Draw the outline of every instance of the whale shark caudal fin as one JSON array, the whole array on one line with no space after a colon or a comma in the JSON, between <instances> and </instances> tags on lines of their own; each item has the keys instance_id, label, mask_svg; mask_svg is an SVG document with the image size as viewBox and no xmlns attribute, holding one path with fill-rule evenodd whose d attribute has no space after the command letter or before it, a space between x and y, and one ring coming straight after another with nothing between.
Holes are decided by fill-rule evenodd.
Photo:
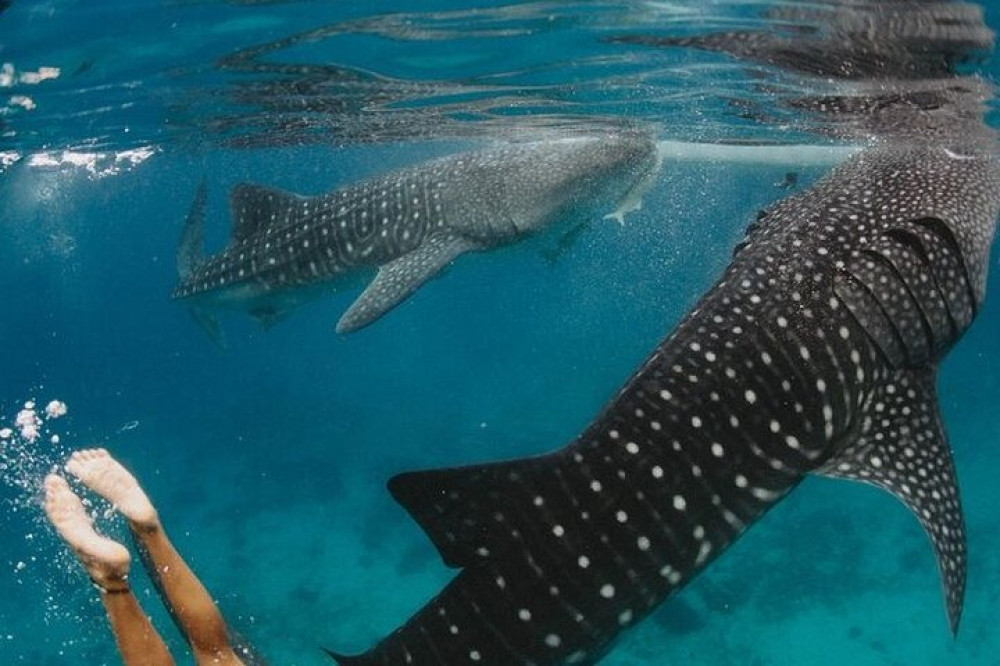
<instances>
[{"instance_id":1,"label":"whale shark caudal fin","mask_svg":"<svg viewBox=\"0 0 1000 666\"><path fill-rule=\"evenodd\" d=\"M870 397L868 413L861 424L858 440L842 451L817 473L823 476L861 481L886 490L903 503L918 519L931 540L942 579L949 623L953 634L958 630L966 580L966 548L965 531L953 461L940 416L934 384L934 373L901 370Z\"/></svg>"},{"instance_id":2,"label":"whale shark caudal fin","mask_svg":"<svg viewBox=\"0 0 1000 666\"><path fill-rule=\"evenodd\" d=\"M347 333L360 329L380 317L412 294L425 282L439 272L462 253L479 248L476 243L450 231L438 230L433 232L414 250L382 266L373 280L339 320L336 329L337 333Z\"/></svg>"},{"instance_id":3,"label":"whale shark caudal fin","mask_svg":"<svg viewBox=\"0 0 1000 666\"><path fill-rule=\"evenodd\" d=\"M237 242L253 237L271 226L284 224L290 221L291 217L308 198L278 189L246 183L242 183L233 187L230 193L230 205L232 224L232 240Z\"/></svg>"},{"instance_id":4,"label":"whale shark caudal fin","mask_svg":"<svg viewBox=\"0 0 1000 666\"><path fill-rule=\"evenodd\" d=\"M204 234L205 212L207 197L207 182L202 179L185 221L178 247L176 259L178 274L182 281L191 276L204 257Z\"/></svg>"},{"instance_id":5,"label":"whale shark caudal fin","mask_svg":"<svg viewBox=\"0 0 1000 666\"><path fill-rule=\"evenodd\" d=\"M191 276L204 259L204 228L207 197L207 180L202 179L185 221L177 251L176 261L179 276L182 282ZM223 330L216 315L202 308L192 307L189 312L217 346L224 349L227 345Z\"/></svg>"}]
</instances>

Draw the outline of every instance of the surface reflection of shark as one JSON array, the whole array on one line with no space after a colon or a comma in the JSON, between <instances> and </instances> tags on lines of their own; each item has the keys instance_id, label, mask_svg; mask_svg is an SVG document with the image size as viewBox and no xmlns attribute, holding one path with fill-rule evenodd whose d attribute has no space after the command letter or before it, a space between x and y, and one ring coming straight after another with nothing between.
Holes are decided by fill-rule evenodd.
<instances>
[{"instance_id":1,"label":"surface reflection of shark","mask_svg":"<svg viewBox=\"0 0 1000 666\"><path fill-rule=\"evenodd\" d=\"M619 205L611 216L618 218L641 205L641 196L659 165L655 143L644 133L625 133L596 137L560 138L449 156L348 186L320 196L305 197L253 185L239 185L231 191L232 242L225 250L209 258L200 258L206 194L203 185L191 209L178 252L179 283L172 296L189 302L196 317L218 342L222 333L213 311L220 306L245 310L267 327L282 318L288 311L360 271L377 269L377 275L337 323L338 332L352 332L381 317L463 253L490 249L517 241L560 220L579 220L603 205Z\"/></svg>"},{"instance_id":2,"label":"surface reflection of shark","mask_svg":"<svg viewBox=\"0 0 1000 666\"><path fill-rule=\"evenodd\" d=\"M943 585L949 625L957 632L966 584L966 540L955 470L938 406L936 379L939 362L970 326L985 296L988 259L1000 208L1000 166L997 137L981 120L988 85L964 80L952 69L964 52L980 48L981 12L960 3L840 3L824 2L828 24L782 40L771 65L810 75L817 59L827 58L818 85L842 70L841 87L795 103L821 116L820 133L856 138L867 132L872 142L812 186L776 202L758 215L722 276L585 430L565 447L546 455L507 462L400 474L389 481L389 490L427 533L447 565L461 570L448 585L406 623L361 656L332 655L343 665L466 664L554 666L597 663L620 635L692 579L809 474L858 481L885 489L912 511L931 540ZM770 34L732 33L679 39L627 38L618 43L698 46L743 56L746 44L774 42ZM843 54L863 52L873 38L887 55L867 70ZM901 7L910 13L906 22L880 19ZM930 19L962 11L966 25ZM815 33L837 36L827 43L812 37ZM876 35L853 26L878 25ZM906 80L925 73L935 80Z\"/></svg>"}]
</instances>

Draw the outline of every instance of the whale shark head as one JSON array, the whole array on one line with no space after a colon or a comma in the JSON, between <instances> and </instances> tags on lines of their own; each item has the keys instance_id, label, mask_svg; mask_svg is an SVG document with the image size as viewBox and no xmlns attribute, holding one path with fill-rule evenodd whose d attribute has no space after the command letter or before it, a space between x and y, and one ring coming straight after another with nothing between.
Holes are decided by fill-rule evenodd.
<instances>
[{"instance_id":1,"label":"whale shark head","mask_svg":"<svg viewBox=\"0 0 1000 666\"><path fill-rule=\"evenodd\" d=\"M458 191L453 193L456 208L475 207L468 217L477 227L473 233L501 237L515 237L538 230L558 220L603 206L611 207L624 199L655 172L658 165L656 144L649 135L638 132L624 132L619 134L563 138L527 144L518 144L490 153L491 161L468 165Z\"/></svg>"},{"instance_id":2,"label":"whale shark head","mask_svg":"<svg viewBox=\"0 0 1000 666\"><path fill-rule=\"evenodd\" d=\"M520 232L535 230L549 221L576 211L588 211L600 206L617 205L639 183L643 182L657 168L656 145L649 136L637 133L627 133L610 137L586 137L567 139L555 143L548 154L541 156L539 161L509 176L507 190L501 196L513 224Z\"/></svg>"}]
</instances>

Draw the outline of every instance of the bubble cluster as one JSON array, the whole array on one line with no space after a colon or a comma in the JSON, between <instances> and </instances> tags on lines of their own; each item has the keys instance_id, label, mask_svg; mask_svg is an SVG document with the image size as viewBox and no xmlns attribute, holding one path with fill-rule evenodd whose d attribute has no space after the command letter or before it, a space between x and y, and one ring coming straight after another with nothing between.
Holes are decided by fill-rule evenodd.
<instances>
[{"instance_id":1,"label":"bubble cluster","mask_svg":"<svg viewBox=\"0 0 1000 666\"><path fill-rule=\"evenodd\" d=\"M13 493L5 493L5 499L15 510L26 508L34 503L42 480L46 474L58 465L68 454L68 450L61 445L64 433L57 430L56 422L68 413L67 405L59 400L50 400L43 409L35 399L29 399L22 404L12 419L0 415L0 480Z\"/></svg>"},{"instance_id":2,"label":"bubble cluster","mask_svg":"<svg viewBox=\"0 0 1000 666\"><path fill-rule=\"evenodd\" d=\"M37 590L38 608L27 612L37 612L52 632L51 636L65 651L79 654L83 649L97 655L113 648L105 647L106 637L102 631L70 632L65 628L77 626L82 618L98 617L101 611L99 599L92 594L84 572L69 549L65 548L47 522L41 505L42 483L46 475L60 468L68 457L75 440L67 419L68 406L60 400L43 401L31 398L7 412L0 411L0 511L0 528L5 536L5 556L0 562L6 576L18 586ZM110 510L108 504L85 498L84 503L91 515L100 515ZM5 639L23 641L24 635L9 634Z\"/></svg>"}]
</instances>

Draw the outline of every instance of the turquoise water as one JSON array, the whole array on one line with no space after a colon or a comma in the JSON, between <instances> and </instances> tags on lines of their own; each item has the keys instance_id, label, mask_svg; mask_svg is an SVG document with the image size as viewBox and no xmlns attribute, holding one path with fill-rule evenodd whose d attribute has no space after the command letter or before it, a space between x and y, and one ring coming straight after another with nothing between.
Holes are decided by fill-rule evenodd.
<instances>
[{"instance_id":1,"label":"turquoise water","mask_svg":"<svg viewBox=\"0 0 1000 666\"><path fill-rule=\"evenodd\" d=\"M391 3L311 4L152 3L124 13L115 3L16 2L0 16L0 64L10 62L16 75L58 66L58 78L0 88L7 104L0 118L0 148L12 163L0 175L0 287L3 303L0 425L11 423L24 400L64 400L70 414L47 425L61 440L5 448L0 589L0 664L117 664L96 594L43 520L36 490L43 474L76 447L104 445L136 472L154 499L172 538L217 598L228 619L275 664L328 664L319 646L350 652L364 649L400 624L451 577L426 538L383 489L387 478L402 471L551 451L576 435L720 272L756 210L787 193L777 185L793 169L802 188L824 171L813 166L667 163L640 211L625 223L596 222L553 264L542 256L557 237L460 258L450 270L369 329L338 337L333 325L356 295L350 289L308 306L267 332L239 315L225 317L229 349L214 348L181 305L166 298L176 280L174 254L181 222L203 176L210 187L208 243L219 249L228 234L225 191L246 180L312 194L534 124L601 123L617 115L662 121L661 137L684 140L775 138L722 111L727 94L754 94L745 73L719 56L620 50L598 40L614 27L752 25L754 12L745 5L626 3L520 6L525 12L430 14L393 19ZM994 611L1000 602L1000 488L999 272L994 270L987 305L942 369L939 393L960 476L969 534L970 578L959 638L949 637L932 552L916 521L887 494L844 482L810 479L697 580L621 640L604 662L616 666L658 664L992 664L1000 662ZM234 94L240 84L269 77L216 66L237 50L350 19L352 26L266 53L259 61L334 64L375 77L347 87L360 106L324 106L308 118L347 117L343 125L289 131L304 116L267 98ZM138 596L179 655L182 645L148 582L136 572ZM121 520L97 505L102 529L125 539ZM454 11L459 2L421 6L422 10ZM365 17L378 17L377 30L356 28ZM123 150L144 150L132 161L113 158ZM986 21L999 26L1000 11L990 5ZM453 31L433 39L415 28Z\"/></svg>"}]
</instances>

